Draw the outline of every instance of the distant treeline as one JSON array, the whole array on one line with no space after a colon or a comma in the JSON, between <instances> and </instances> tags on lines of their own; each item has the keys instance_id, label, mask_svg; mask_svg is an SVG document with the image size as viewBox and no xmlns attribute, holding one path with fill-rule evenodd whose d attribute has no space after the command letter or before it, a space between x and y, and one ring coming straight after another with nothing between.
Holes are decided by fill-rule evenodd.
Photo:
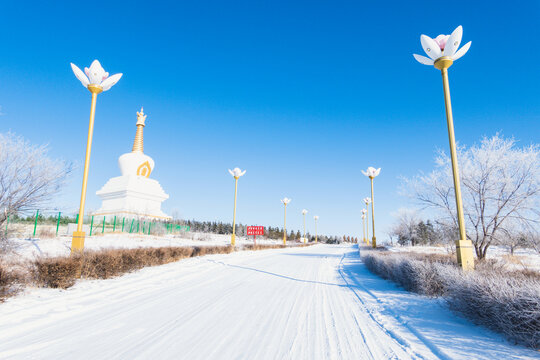
<instances>
[{"instance_id":1,"label":"distant treeline","mask_svg":"<svg viewBox=\"0 0 540 360\"><path fill-rule=\"evenodd\" d=\"M232 224L230 223L190 220L176 220L175 223L190 226L191 231L198 232L218 234L232 234ZM317 238L319 242L328 243L353 242L357 242L357 238L349 236L338 236L318 235ZM284 232L282 228L277 227L265 226L265 230L264 237L271 239L283 239ZM298 230L296 232L292 230L287 235L287 239L291 241L295 240L300 241L302 237L302 233ZM241 224L236 224L236 228L235 233L240 236L247 236L247 225ZM306 235L307 241L315 241L315 235L308 232Z\"/></svg>"}]
</instances>

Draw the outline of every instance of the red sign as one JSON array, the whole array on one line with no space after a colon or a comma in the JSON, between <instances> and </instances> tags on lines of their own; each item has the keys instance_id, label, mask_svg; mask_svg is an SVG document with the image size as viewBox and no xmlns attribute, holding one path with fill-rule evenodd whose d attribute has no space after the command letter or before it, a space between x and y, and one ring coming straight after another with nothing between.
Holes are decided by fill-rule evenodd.
<instances>
[{"instance_id":1,"label":"red sign","mask_svg":"<svg viewBox=\"0 0 540 360\"><path fill-rule=\"evenodd\" d=\"M247 235L264 235L264 227L262 226L248 226L247 229Z\"/></svg>"}]
</instances>

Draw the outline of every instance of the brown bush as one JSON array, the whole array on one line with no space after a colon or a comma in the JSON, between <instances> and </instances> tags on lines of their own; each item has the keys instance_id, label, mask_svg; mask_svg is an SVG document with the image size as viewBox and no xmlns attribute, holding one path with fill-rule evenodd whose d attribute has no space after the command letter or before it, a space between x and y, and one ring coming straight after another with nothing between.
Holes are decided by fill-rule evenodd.
<instances>
[{"instance_id":1,"label":"brown bush","mask_svg":"<svg viewBox=\"0 0 540 360\"><path fill-rule=\"evenodd\" d=\"M0 303L6 298L14 295L22 289L25 284L29 282L28 276L24 266L28 265L24 263L10 266L0 260Z\"/></svg>"},{"instance_id":2,"label":"brown bush","mask_svg":"<svg viewBox=\"0 0 540 360\"><path fill-rule=\"evenodd\" d=\"M38 238L55 238L56 236L56 230L49 227L42 227L44 228L40 228L37 233Z\"/></svg>"},{"instance_id":3,"label":"brown bush","mask_svg":"<svg viewBox=\"0 0 540 360\"><path fill-rule=\"evenodd\" d=\"M73 286L78 278L106 279L149 266L155 266L177 261L184 258L215 254L228 254L236 250L231 246L195 246L193 247L169 247L101 250L97 251L87 250L82 254L68 257L40 258L34 261L32 270L34 283L38 286L56 288L67 288ZM242 248L249 250L259 250L279 248L285 248L285 245L271 244L247 245ZM310 244L301 244L300 246L310 246Z\"/></svg>"},{"instance_id":4,"label":"brown bush","mask_svg":"<svg viewBox=\"0 0 540 360\"><path fill-rule=\"evenodd\" d=\"M288 246L281 244L258 244L254 245L255 244L249 244L242 247L246 250L250 250L252 251L270 249L285 248Z\"/></svg>"},{"instance_id":5,"label":"brown bush","mask_svg":"<svg viewBox=\"0 0 540 360\"><path fill-rule=\"evenodd\" d=\"M86 251L81 255L68 257L40 258L34 262L34 278L37 286L57 288L67 288L73 285L78 278L106 279L149 266L155 266L177 261L184 258L212 254L227 254L235 250L230 246L210 246L208 247L170 247L102 250L98 251Z\"/></svg>"},{"instance_id":6,"label":"brown bush","mask_svg":"<svg viewBox=\"0 0 540 360\"><path fill-rule=\"evenodd\" d=\"M79 256L72 256L70 257L60 257L39 259L34 262L35 280L38 286L57 288L68 288L74 284L80 273L82 262L82 258Z\"/></svg>"}]
</instances>

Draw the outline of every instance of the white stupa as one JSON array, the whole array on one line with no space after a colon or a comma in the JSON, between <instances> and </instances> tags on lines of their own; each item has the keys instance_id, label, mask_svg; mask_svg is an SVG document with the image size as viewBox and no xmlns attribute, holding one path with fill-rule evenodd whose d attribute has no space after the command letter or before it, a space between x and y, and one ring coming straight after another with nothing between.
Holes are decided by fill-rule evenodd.
<instances>
[{"instance_id":1,"label":"white stupa","mask_svg":"<svg viewBox=\"0 0 540 360\"><path fill-rule=\"evenodd\" d=\"M141 111L137 113L136 133L133 145L132 152L121 155L118 161L122 176L112 178L96 193L102 200L102 207L93 214L98 215L105 216L109 219L115 216L119 217L134 218L148 218L158 220L164 220L172 218L161 211L161 203L169 197L164 191L158 181L149 178L154 168L154 163L153 159L143 153L143 131L145 124L146 116L141 107Z\"/></svg>"}]
</instances>

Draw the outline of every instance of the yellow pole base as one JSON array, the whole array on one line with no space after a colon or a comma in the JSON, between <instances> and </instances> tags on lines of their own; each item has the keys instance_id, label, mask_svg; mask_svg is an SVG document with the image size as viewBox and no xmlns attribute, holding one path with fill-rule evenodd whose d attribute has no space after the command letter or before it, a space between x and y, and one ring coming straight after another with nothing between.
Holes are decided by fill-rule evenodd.
<instances>
[{"instance_id":1,"label":"yellow pole base","mask_svg":"<svg viewBox=\"0 0 540 360\"><path fill-rule=\"evenodd\" d=\"M375 235L372 239L372 247L375 248L377 247L376 242L376 238Z\"/></svg>"},{"instance_id":2,"label":"yellow pole base","mask_svg":"<svg viewBox=\"0 0 540 360\"><path fill-rule=\"evenodd\" d=\"M234 246L235 246L235 234L232 234L231 239L231 245Z\"/></svg>"},{"instance_id":3,"label":"yellow pole base","mask_svg":"<svg viewBox=\"0 0 540 360\"><path fill-rule=\"evenodd\" d=\"M286 239L284 236L283 240L283 244L286 245Z\"/></svg>"},{"instance_id":4,"label":"yellow pole base","mask_svg":"<svg viewBox=\"0 0 540 360\"><path fill-rule=\"evenodd\" d=\"M474 270L474 263L473 248L472 241L468 240L456 240L456 251L458 263L464 271L469 271Z\"/></svg>"},{"instance_id":5,"label":"yellow pole base","mask_svg":"<svg viewBox=\"0 0 540 360\"><path fill-rule=\"evenodd\" d=\"M71 253L78 252L82 252L84 248L85 234L85 232L81 231L74 231L73 233L72 240Z\"/></svg>"}]
</instances>

